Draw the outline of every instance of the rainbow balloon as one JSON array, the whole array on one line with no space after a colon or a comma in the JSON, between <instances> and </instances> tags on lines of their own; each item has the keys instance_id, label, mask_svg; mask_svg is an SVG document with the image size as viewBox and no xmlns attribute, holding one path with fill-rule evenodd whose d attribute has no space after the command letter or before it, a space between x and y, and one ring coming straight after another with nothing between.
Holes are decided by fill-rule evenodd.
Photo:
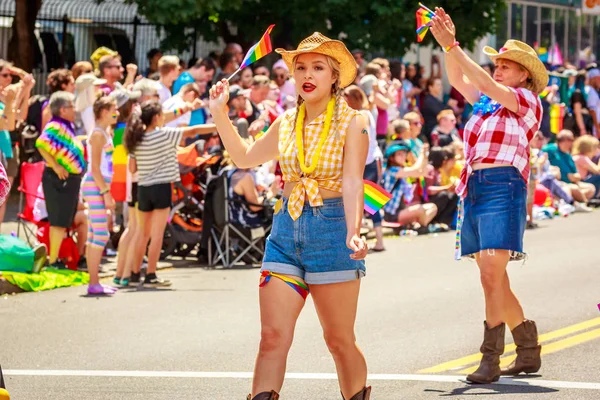
<instances>
[{"instance_id":1,"label":"rainbow balloon","mask_svg":"<svg viewBox=\"0 0 600 400\"><path fill-rule=\"evenodd\" d=\"M127 152L123 143L123 138L126 124L122 122L118 122L113 132L114 132L113 142L114 148L112 162L113 160L113 177L111 185L111 193L115 201L122 202L126 200L126 189L127 167Z\"/></svg>"},{"instance_id":2,"label":"rainbow balloon","mask_svg":"<svg viewBox=\"0 0 600 400\"><path fill-rule=\"evenodd\" d=\"M417 37L417 41L422 42L429 28L432 18L436 15L432 11L428 9L421 4L420 5L421 7L417 10L416 14L417 30L416 29Z\"/></svg>"},{"instance_id":3,"label":"rainbow balloon","mask_svg":"<svg viewBox=\"0 0 600 400\"><path fill-rule=\"evenodd\" d=\"M245 68L271 52L272 52L272 46L269 34L275 25L274 24L269 26L265 33L262 37L259 42L254 45L247 53L239 68L241 70Z\"/></svg>"},{"instance_id":4,"label":"rainbow balloon","mask_svg":"<svg viewBox=\"0 0 600 400\"><path fill-rule=\"evenodd\" d=\"M373 215L383 207L392 197L392 195L380 186L368 180L364 180L364 208L369 214Z\"/></svg>"}]
</instances>

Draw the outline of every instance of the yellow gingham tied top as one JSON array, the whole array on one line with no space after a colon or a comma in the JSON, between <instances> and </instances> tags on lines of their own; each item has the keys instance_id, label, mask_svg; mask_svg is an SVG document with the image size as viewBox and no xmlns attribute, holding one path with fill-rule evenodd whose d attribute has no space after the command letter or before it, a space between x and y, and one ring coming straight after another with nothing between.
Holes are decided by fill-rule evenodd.
<instances>
[{"instance_id":1,"label":"yellow gingham tied top","mask_svg":"<svg viewBox=\"0 0 600 400\"><path fill-rule=\"evenodd\" d=\"M325 140L315 171L306 177L301 170L297 156L297 147L295 143L295 123L296 109L288 110L282 118L279 130L279 160L284 182L297 183L294 188L288 200L288 211L293 220L297 220L301 214L306 198L311 206L315 207L324 205L319 191L319 187L342 193L343 152L347 130L353 117L360 114L348 106L345 100L340 97L334 113L330 131L328 136ZM319 138L324 128L326 116L326 111L314 120L306 125L304 131L304 150L306 163L310 160L318 145Z\"/></svg>"}]
</instances>

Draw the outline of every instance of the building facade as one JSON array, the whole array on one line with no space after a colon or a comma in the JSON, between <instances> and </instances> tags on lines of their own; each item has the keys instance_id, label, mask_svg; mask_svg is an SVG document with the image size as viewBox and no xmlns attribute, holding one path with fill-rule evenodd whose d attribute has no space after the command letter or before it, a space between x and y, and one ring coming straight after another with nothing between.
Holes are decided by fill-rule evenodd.
<instances>
[{"instance_id":1,"label":"building facade","mask_svg":"<svg viewBox=\"0 0 600 400\"><path fill-rule=\"evenodd\" d=\"M496 45L501 46L507 38L518 39L538 48L540 53L547 51L548 63L558 65L562 61L572 63L580 67L600 56L600 0L547 0L533 1L509 0L495 36Z\"/></svg>"}]
</instances>

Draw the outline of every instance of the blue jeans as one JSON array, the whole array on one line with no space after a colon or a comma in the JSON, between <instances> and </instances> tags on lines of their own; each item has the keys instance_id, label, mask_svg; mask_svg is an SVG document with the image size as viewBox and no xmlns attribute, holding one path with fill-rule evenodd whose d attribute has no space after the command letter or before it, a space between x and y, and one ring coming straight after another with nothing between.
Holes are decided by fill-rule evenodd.
<instances>
[{"instance_id":1,"label":"blue jeans","mask_svg":"<svg viewBox=\"0 0 600 400\"><path fill-rule=\"evenodd\" d=\"M596 175L591 175L585 179L583 181L587 183L590 183L594 185L596 190L594 196L594 198L598 197L598 196L600 192L600 174Z\"/></svg>"},{"instance_id":2,"label":"blue jeans","mask_svg":"<svg viewBox=\"0 0 600 400\"><path fill-rule=\"evenodd\" d=\"M461 238L461 255L466 256L472 256L481 251L494 249L511 251L511 260L519 260L524 258L523 247L523 239L526 223L527 212L526 208L527 198L527 187L519 171L513 167L501 167L475 171L468 179L468 192L464 200L464 214L462 219Z\"/></svg>"},{"instance_id":3,"label":"blue jeans","mask_svg":"<svg viewBox=\"0 0 600 400\"><path fill-rule=\"evenodd\" d=\"M274 215L272 230L267 240L263 264L261 270L300 277L308 284L325 284L345 282L362 278L367 271L363 260L354 260L349 257L353 252L346 245L347 232L343 202L342 198L334 199L325 199L322 207L312 207L306 202L299 218L295 222L291 217L287 209L288 200L284 198L283 207Z\"/></svg>"},{"instance_id":4,"label":"blue jeans","mask_svg":"<svg viewBox=\"0 0 600 400\"><path fill-rule=\"evenodd\" d=\"M363 178L379 185L380 183L379 174L378 176L377 159L371 163L365 166ZM375 227L381 226L382 223L381 210L371 216L374 228Z\"/></svg>"}]
</instances>

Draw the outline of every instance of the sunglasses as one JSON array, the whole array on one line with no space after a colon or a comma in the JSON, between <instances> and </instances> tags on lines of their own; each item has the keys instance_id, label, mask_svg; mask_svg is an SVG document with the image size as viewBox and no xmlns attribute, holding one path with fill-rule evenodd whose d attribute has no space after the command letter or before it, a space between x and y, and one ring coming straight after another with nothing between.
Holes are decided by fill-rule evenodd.
<instances>
[{"instance_id":1,"label":"sunglasses","mask_svg":"<svg viewBox=\"0 0 600 400\"><path fill-rule=\"evenodd\" d=\"M285 75L277 75L276 77L279 79L285 79L286 78Z\"/></svg>"}]
</instances>

